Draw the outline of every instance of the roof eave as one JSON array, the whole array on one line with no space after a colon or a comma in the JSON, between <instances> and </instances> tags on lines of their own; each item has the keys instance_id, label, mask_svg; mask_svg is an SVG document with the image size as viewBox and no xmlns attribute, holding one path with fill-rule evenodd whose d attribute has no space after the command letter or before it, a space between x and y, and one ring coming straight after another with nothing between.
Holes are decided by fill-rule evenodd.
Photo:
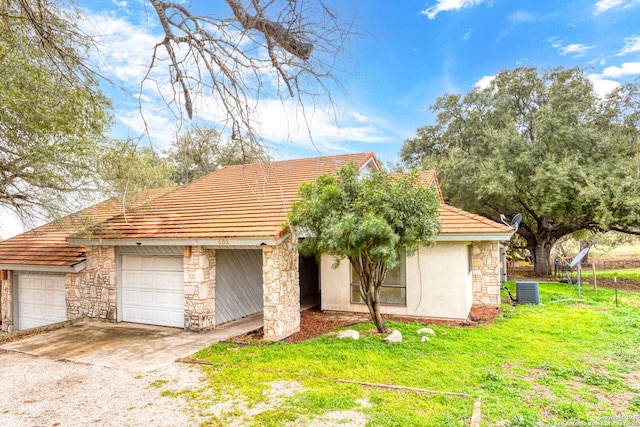
<instances>
[{"instance_id":1,"label":"roof eave","mask_svg":"<svg viewBox=\"0 0 640 427\"><path fill-rule=\"evenodd\" d=\"M507 241L513 236L514 232L491 232L489 233L440 233L435 241Z\"/></svg>"},{"instance_id":2,"label":"roof eave","mask_svg":"<svg viewBox=\"0 0 640 427\"><path fill-rule=\"evenodd\" d=\"M29 264L0 264L0 269L3 270L22 271L45 272L68 273L78 273L86 268L86 261L83 260L74 264L66 266L53 265Z\"/></svg>"},{"instance_id":3,"label":"roof eave","mask_svg":"<svg viewBox=\"0 0 640 427\"><path fill-rule=\"evenodd\" d=\"M242 247L253 246L258 247L266 245L271 246L277 245L287 238L288 233L281 236L234 237L206 238L145 238L101 239L97 238L93 239L69 239L69 243L74 246L203 246L224 248L231 247Z\"/></svg>"}]
</instances>

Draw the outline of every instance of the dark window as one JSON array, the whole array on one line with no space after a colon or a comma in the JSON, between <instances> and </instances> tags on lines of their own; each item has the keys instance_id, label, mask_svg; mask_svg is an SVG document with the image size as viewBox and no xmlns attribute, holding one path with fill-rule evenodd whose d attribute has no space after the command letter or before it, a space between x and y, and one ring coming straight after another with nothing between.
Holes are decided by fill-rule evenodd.
<instances>
[{"instance_id":1,"label":"dark window","mask_svg":"<svg viewBox=\"0 0 640 427\"><path fill-rule=\"evenodd\" d=\"M399 255L399 262L396 267L388 271L387 277L383 283L380 295L380 300L381 304L390 305L397 305L406 306L406 258L404 254ZM354 268L351 266L351 303L364 303L359 290L360 280Z\"/></svg>"}]
</instances>

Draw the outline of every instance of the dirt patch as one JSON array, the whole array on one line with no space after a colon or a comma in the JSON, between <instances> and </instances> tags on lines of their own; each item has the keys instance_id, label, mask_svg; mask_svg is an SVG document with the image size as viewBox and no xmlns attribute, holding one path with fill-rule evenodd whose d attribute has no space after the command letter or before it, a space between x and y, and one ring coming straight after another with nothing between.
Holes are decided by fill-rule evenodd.
<instances>
[{"instance_id":1,"label":"dirt patch","mask_svg":"<svg viewBox=\"0 0 640 427\"><path fill-rule=\"evenodd\" d=\"M311 339L328 333L336 329L371 321L370 315L362 313L323 312L315 308L301 312L300 331L285 339L284 342L295 343ZM417 323L425 325L448 325L456 327L475 327L485 324L491 324L502 311L496 308L484 307L473 307L468 319L463 321L457 320L448 320L394 316L384 316L384 320L401 323ZM255 344L261 341L263 337L262 329L247 334L231 338L227 341L239 344Z\"/></svg>"}]
</instances>

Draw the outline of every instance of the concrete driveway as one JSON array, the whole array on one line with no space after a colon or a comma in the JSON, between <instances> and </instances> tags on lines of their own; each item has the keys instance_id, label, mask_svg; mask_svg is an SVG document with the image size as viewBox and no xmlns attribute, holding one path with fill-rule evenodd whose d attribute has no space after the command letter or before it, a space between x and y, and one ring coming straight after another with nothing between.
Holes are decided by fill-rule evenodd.
<instances>
[{"instance_id":1,"label":"concrete driveway","mask_svg":"<svg viewBox=\"0 0 640 427\"><path fill-rule=\"evenodd\" d=\"M224 325L213 331L202 333L187 332L180 329L129 323L81 322L0 345L0 349L56 359L133 371L152 371L172 363L178 358L186 357L211 344L252 331L262 326L262 312Z\"/></svg>"}]
</instances>

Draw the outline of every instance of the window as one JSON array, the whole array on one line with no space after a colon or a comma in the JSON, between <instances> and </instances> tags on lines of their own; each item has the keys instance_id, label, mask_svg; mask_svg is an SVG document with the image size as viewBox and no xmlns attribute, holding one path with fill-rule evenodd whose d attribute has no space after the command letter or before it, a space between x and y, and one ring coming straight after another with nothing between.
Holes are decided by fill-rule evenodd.
<instances>
[{"instance_id":1,"label":"window","mask_svg":"<svg viewBox=\"0 0 640 427\"><path fill-rule=\"evenodd\" d=\"M406 258L404 254L399 255L399 262L397 266L389 271L386 278L383 283L380 294L380 303L386 305L395 305L406 306ZM359 291L360 281L359 277L354 268L351 266L351 303L364 303Z\"/></svg>"}]
</instances>

